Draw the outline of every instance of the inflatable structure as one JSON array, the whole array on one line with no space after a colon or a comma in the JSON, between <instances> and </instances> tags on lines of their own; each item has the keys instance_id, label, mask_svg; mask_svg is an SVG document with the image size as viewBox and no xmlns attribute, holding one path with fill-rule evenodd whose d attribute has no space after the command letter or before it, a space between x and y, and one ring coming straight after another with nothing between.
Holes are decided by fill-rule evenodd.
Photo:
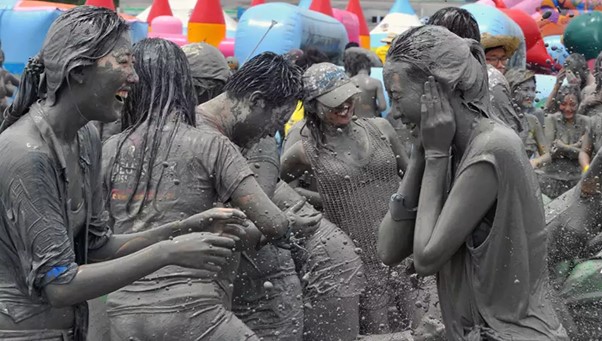
<instances>
[{"instance_id":1,"label":"inflatable structure","mask_svg":"<svg viewBox=\"0 0 602 341\"><path fill-rule=\"evenodd\" d=\"M318 48L329 56L330 60L335 63L340 63L342 59L342 54L345 46L348 42L348 35L342 23L332 17L300 7L284 3L265 3L267 4L252 7L245 11L239 22L235 37L235 55L241 64L259 53L270 51L281 54L289 51L294 48L303 49L310 46Z\"/></svg>"},{"instance_id":2,"label":"inflatable structure","mask_svg":"<svg viewBox=\"0 0 602 341\"><path fill-rule=\"evenodd\" d=\"M370 33L370 46L373 50L385 44L381 40L387 37L391 33L400 34L412 27L421 26L422 24L419 17L415 13L408 0L396 0L389 13L383 19Z\"/></svg>"},{"instance_id":3,"label":"inflatable structure","mask_svg":"<svg viewBox=\"0 0 602 341\"><path fill-rule=\"evenodd\" d=\"M580 53L584 55L587 60L595 59L602 50L602 12L596 11L586 13L574 18L567 26L563 36L563 42L569 52L574 53Z\"/></svg>"},{"instance_id":4,"label":"inflatable structure","mask_svg":"<svg viewBox=\"0 0 602 341\"><path fill-rule=\"evenodd\" d=\"M12 73L20 74L24 68L28 59L38 53L41 48L47 32L53 21L64 11L71 9L74 5L36 1L0 0L0 39L5 56L5 62L4 67ZM146 37L148 33L148 25L132 16L122 15L131 27L131 35L134 43Z\"/></svg>"}]
</instances>

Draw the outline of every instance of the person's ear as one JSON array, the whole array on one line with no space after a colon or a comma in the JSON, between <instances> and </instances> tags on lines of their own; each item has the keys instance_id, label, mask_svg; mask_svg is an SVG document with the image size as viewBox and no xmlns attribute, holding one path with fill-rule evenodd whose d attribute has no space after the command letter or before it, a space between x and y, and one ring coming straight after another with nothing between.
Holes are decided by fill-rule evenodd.
<instances>
[{"instance_id":1,"label":"person's ear","mask_svg":"<svg viewBox=\"0 0 602 341\"><path fill-rule=\"evenodd\" d=\"M263 96L261 92L259 91L254 91L250 96L250 101L252 106L254 107L265 108L266 104Z\"/></svg>"},{"instance_id":2,"label":"person's ear","mask_svg":"<svg viewBox=\"0 0 602 341\"><path fill-rule=\"evenodd\" d=\"M85 81L86 77L86 73L84 69L84 67L79 66L70 71L69 75L71 79L77 83L78 84L83 84Z\"/></svg>"}]
</instances>

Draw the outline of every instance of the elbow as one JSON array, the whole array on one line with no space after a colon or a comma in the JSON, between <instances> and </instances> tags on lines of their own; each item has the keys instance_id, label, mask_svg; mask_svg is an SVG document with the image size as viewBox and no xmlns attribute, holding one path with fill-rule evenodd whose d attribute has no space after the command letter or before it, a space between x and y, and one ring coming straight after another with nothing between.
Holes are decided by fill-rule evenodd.
<instances>
[{"instance_id":1,"label":"elbow","mask_svg":"<svg viewBox=\"0 0 602 341\"><path fill-rule=\"evenodd\" d=\"M403 259L400 259L400 257L396 257L393 253L383 248L379 244L377 248L377 252L381 262L387 266L394 266L400 263Z\"/></svg>"},{"instance_id":2,"label":"elbow","mask_svg":"<svg viewBox=\"0 0 602 341\"><path fill-rule=\"evenodd\" d=\"M44 293L46 298L50 305L54 308L62 308L72 306L78 302L73 302L68 298L74 296L68 294L69 291L66 285L56 285L48 284L44 289Z\"/></svg>"},{"instance_id":3,"label":"elbow","mask_svg":"<svg viewBox=\"0 0 602 341\"><path fill-rule=\"evenodd\" d=\"M439 270L441 265L437 262L436 258L432 256L425 253L415 253L413 261L414 261L414 266L417 274L424 277L436 274Z\"/></svg>"}]
</instances>

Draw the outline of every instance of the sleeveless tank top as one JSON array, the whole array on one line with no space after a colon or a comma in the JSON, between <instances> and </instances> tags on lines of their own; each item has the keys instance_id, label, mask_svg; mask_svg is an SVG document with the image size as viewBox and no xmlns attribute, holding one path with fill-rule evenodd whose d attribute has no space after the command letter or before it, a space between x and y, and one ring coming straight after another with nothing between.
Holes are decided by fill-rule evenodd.
<instances>
[{"instance_id":1,"label":"sleeveless tank top","mask_svg":"<svg viewBox=\"0 0 602 341\"><path fill-rule=\"evenodd\" d=\"M510 129L485 119L475 129L466 151L457 169L456 178L471 165L480 162L489 163L494 168L498 181L498 195L493 219L489 233L480 245L475 245L471 235L438 273L439 297L447 334L449 340L569 340L556 315L549 297L545 219L536 176L525 155L519 137Z\"/></svg>"}]
</instances>

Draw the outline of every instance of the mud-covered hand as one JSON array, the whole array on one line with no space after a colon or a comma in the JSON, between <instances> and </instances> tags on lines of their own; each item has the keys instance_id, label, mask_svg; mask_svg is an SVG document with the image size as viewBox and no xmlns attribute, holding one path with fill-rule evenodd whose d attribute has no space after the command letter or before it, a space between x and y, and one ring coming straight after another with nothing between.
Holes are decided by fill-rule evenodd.
<instances>
[{"instance_id":1,"label":"mud-covered hand","mask_svg":"<svg viewBox=\"0 0 602 341\"><path fill-rule=\"evenodd\" d=\"M421 137L426 159L450 156L449 152L452 141L456 131L455 117L449 102L448 94L435 80L431 75L428 80L424 85L424 93L421 98Z\"/></svg>"},{"instance_id":2,"label":"mud-covered hand","mask_svg":"<svg viewBox=\"0 0 602 341\"><path fill-rule=\"evenodd\" d=\"M291 231L292 235L299 238L309 235L316 231L322 218L322 214L312 210L312 212L308 214L303 214L299 211L303 208L307 200L305 198L293 205L285 211L285 215L286 214L290 223Z\"/></svg>"},{"instance_id":3,"label":"mud-covered hand","mask_svg":"<svg viewBox=\"0 0 602 341\"><path fill-rule=\"evenodd\" d=\"M562 69L561 69L557 75L556 79L556 83L557 85L561 85L564 81L566 78L566 69L564 68Z\"/></svg>"},{"instance_id":4,"label":"mud-covered hand","mask_svg":"<svg viewBox=\"0 0 602 341\"><path fill-rule=\"evenodd\" d=\"M241 239L245 237L245 230L242 226L246 224L246 216L241 210L230 208L216 207L194 215L183 220L182 223L183 233L196 232L210 232L218 234L227 234Z\"/></svg>"},{"instance_id":5,"label":"mud-covered hand","mask_svg":"<svg viewBox=\"0 0 602 341\"><path fill-rule=\"evenodd\" d=\"M164 241L167 248L167 255L169 263L180 266L190 268L205 270L218 273L227 262L228 258L232 256L235 245L235 241L231 238L210 233L191 233L186 235L178 236L172 240Z\"/></svg>"}]
</instances>

